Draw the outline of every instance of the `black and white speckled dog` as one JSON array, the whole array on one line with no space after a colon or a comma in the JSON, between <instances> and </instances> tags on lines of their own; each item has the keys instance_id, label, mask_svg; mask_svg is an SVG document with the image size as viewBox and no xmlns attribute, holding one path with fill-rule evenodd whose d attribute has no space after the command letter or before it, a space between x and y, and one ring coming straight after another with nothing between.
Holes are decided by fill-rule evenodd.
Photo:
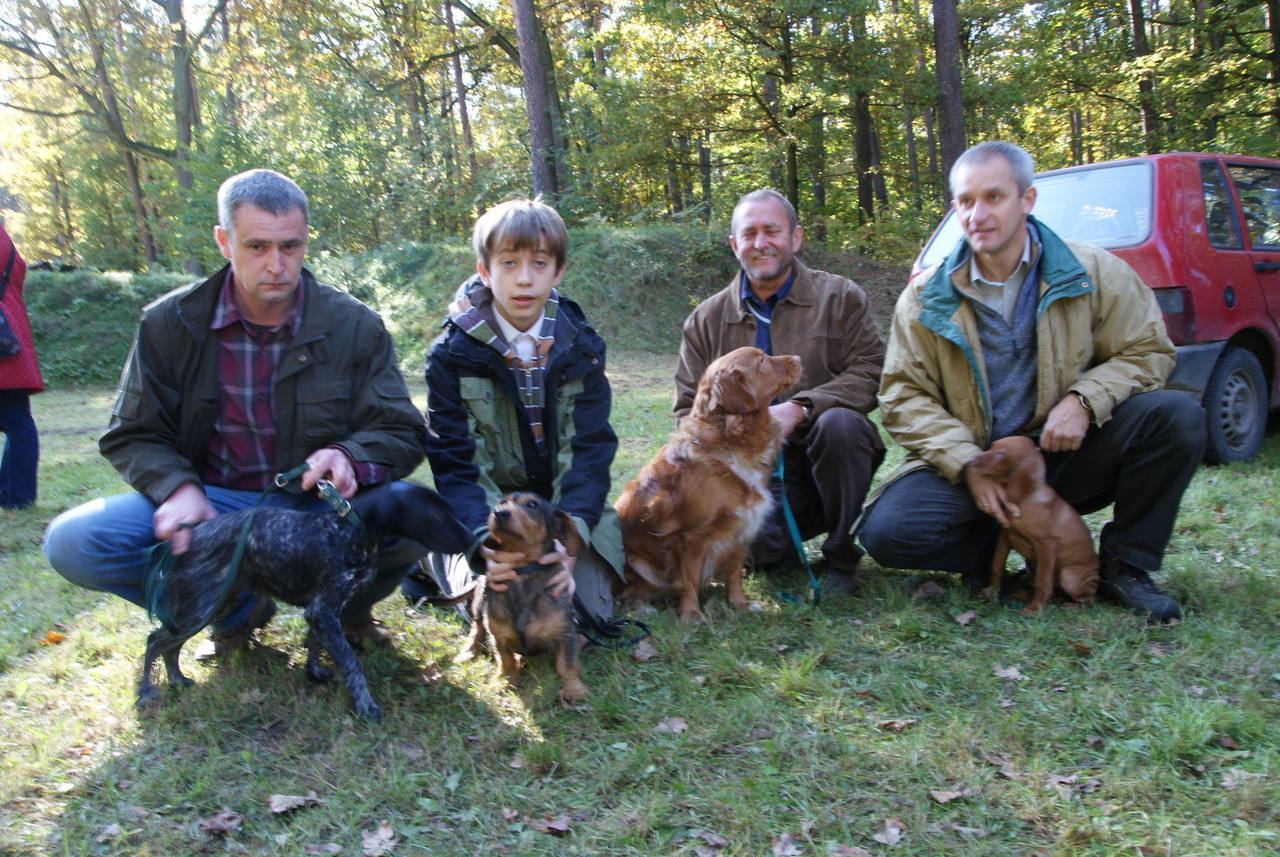
<instances>
[{"instance_id":1,"label":"black and white speckled dog","mask_svg":"<svg viewBox=\"0 0 1280 857\"><path fill-rule=\"evenodd\" d=\"M162 655L171 685L191 685L177 664L181 647L190 637L219 618L219 595L224 606L238 604L244 592L262 593L303 608L308 625L306 674L312 681L326 681L333 674L319 663L321 648L325 648L351 694L356 711L368 720L381 720L382 713L369 692L361 665L342 631L340 618L345 605L374 579L380 543L384 536L409 538L435 551L458 553L465 551L471 538L468 530L453 517L445 500L433 490L408 483L385 483L355 495L350 504L362 525L350 523L334 513L262 507L223 514L193 527L188 551L174 558L153 609L163 625L149 634L136 703L142 707L159 697L151 676L154 660ZM235 580L225 586L225 576L246 518L253 514L243 555Z\"/></svg>"}]
</instances>

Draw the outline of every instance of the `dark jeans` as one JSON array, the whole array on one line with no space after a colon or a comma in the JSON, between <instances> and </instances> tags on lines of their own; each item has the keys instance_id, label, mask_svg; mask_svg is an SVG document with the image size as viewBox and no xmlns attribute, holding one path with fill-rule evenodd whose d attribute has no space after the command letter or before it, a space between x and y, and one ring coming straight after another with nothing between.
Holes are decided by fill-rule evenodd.
<instances>
[{"instance_id":1,"label":"dark jeans","mask_svg":"<svg viewBox=\"0 0 1280 857\"><path fill-rule=\"evenodd\" d=\"M1133 396L1116 408L1110 421L1090 429L1078 451L1045 454L1048 483L1082 515L1114 504L1113 519L1104 526L1099 541L1099 554L1144 570L1158 570L1174 526L1180 501L1203 456L1205 442L1204 413L1196 401L1182 392L1158 391ZM930 468L912 472L889 485L866 512L857 535L871 557L880 565L893 568L951 571L977 577L987 574L998 533L996 519L978 510L964 482L952 485Z\"/></svg>"},{"instance_id":2,"label":"dark jeans","mask_svg":"<svg viewBox=\"0 0 1280 857\"><path fill-rule=\"evenodd\" d=\"M783 447L784 473L788 501L802 536L806 540L823 533L829 534L821 547L828 568L852 570L863 553L853 542L850 530L861 512L872 477L885 455L875 426L862 414L847 408L831 408L821 413L811 426L799 429L789 437ZM753 542L750 553L755 562L769 564L798 559L796 548L789 534L780 501ZM781 497L782 484L775 479L770 485L776 500Z\"/></svg>"},{"instance_id":3,"label":"dark jeans","mask_svg":"<svg viewBox=\"0 0 1280 857\"><path fill-rule=\"evenodd\" d=\"M18 508L34 503L37 495L37 472L39 453L39 442L38 433L30 412L30 394L25 390L0 389L0 430L5 436L3 455L0 459L0 508Z\"/></svg>"}]
</instances>

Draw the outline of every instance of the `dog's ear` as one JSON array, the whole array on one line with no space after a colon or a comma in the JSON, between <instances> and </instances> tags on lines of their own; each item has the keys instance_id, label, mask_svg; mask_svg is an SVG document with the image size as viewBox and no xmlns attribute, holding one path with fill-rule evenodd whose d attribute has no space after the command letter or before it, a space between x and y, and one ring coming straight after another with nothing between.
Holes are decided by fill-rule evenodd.
<instances>
[{"instance_id":1,"label":"dog's ear","mask_svg":"<svg viewBox=\"0 0 1280 857\"><path fill-rule=\"evenodd\" d=\"M572 518L565 511L557 509L554 514L554 537L559 540L568 554L575 557L585 554L586 546Z\"/></svg>"},{"instance_id":2,"label":"dog's ear","mask_svg":"<svg viewBox=\"0 0 1280 857\"><path fill-rule=\"evenodd\" d=\"M741 369L734 368L717 376L712 382L711 393L713 405L712 410L724 413L740 415L749 413L757 408L757 404L753 395L750 381Z\"/></svg>"}]
</instances>

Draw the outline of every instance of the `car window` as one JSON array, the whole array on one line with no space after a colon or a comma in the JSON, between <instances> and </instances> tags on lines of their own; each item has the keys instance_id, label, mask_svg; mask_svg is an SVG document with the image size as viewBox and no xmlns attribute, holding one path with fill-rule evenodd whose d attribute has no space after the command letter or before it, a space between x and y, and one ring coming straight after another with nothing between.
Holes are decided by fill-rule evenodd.
<instances>
[{"instance_id":1,"label":"car window","mask_svg":"<svg viewBox=\"0 0 1280 857\"><path fill-rule=\"evenodd\" d=\"M1151 233L1153 221L1153 166L1148 160L1077 168L1038 175L1034 181L1037 197L1032 214L1060 236L1109 249L1135 245L1147 240ZM958 219L950 211L922 255L919 263L922 268L942 261L963 235Z\"/></svg>"},{"instance_id":2,"label":"car window","mask_svg":"<svg viewBox=\"0 0 1280 857\"><path fill-rule=\"evenodd\" d=\"M1238 219L1220 167L1215 161L1202 161L1200 165L1206 227L1206 234L1212 246L1225 249L1242 249L1242 243L1238 227Z\"/></svg>"},{"instance_id":3,"label":"car window","mask_svg":"<svg viewBox=\"0 0 1280 857\"><path fill-rule=\"evenodd\" d=\"M1228 165L1228 171L1235 185L1251 246L1255 248L1280 248L1280 170L1260 166Z\"/></svg>"}]
</instances>

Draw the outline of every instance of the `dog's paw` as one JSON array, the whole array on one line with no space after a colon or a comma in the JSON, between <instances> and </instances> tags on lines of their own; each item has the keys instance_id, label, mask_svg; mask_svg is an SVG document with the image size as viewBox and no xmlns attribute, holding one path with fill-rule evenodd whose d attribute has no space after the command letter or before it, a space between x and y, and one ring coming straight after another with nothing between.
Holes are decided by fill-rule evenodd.
<instances>
[{"instance_id":1,"label":"dog's paw","mask_svg":"<svg viewBox=\"0 0 1280 857\"><path fill-rule=\"evenodd\" d=\"M308 665L305 671L308 679L314 683L326 683L332 678L333 674L329 668L317 665Z\"/></svg>"},{"instance_id":2,"label":"dog's paw","mask_svg":"<svg viewBox=\"0 0 1280 857\"><path fill-rule=\"evenodd\" d=\"M999 594L1000 588L999 586L989 586L982 588L979 592L979 596L985 600L996 600Z\"/></svg>"},{"instance_id":3,"label":"dog's paw","mask_svg":"<svg viewBox=\"0 0 1280 857\"><path fill-rule=\"evenodd\" d=\"M363 703L357 702L355 706L357 714L368 722L375 723L381 723L384 717L382 709L371 699Z\"/></svg>"},{"instance_id":4,"label":"dog's paw","mask_svg":"<svg viewBox=\"0 0 1280 857\"><path fill-rule=\"evenodd\" d=\"M139 710L146 710L154 707L160 702L160 694L158 689L153 684L139 689L135 703L135 708Z\"/></svg>"},{"instance_id":5,"label":"dog's paw","mask_svg":"<svg viewBox=\"0 0 1280 857\"><path fill-rule=\"evenodd\" d=\"M589 694L589 689L579 680L566 680L562 686L559 692L560 699L568 703L579 701L586 698Z\"/></svg>"}]
</instances>

